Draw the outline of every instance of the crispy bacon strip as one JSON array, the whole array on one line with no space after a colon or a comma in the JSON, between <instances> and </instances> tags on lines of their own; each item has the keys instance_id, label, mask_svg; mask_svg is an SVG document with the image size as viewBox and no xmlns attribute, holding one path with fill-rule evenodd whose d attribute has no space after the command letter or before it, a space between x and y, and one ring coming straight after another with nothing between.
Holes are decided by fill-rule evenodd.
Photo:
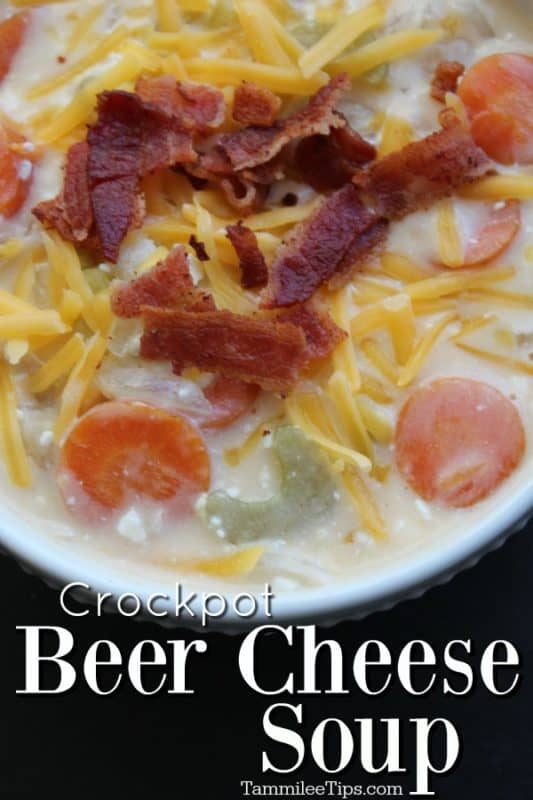
<instances>
[{"instance_id":1,"label":"crispy bacon strip","mask_svg":"<svg viewBox=\"0 0 533 800\"><path fill-rule=\"evenodd\" d=\"M214 304L210 295L197 289L194 285L190 272L186 253L183 247L179 246L171 251L165 260L159 262L149 271L134 280L116 285L111 295L111 307L114 315L125 318L140 317L142 308L146 306L161 308L185 308L198 311L214 309Z\"/></svg>"},{"instance_id":2,"label":"crispy bacon strip","mask_svg":"<svg viewBox=\"0 0 533 800\"><path fill-rule=\"evenodd\" d=\"M281 99L267 88L260 87L250 82L244 81L235 90L232 115L234 120L246 126L250 125L264 127L272 126L276 121L281 105Z\"/></svg>"},{"instance_id":3,"label":"crispy bacon strip","mask_svg":"<svg viewBox=\"0 0 533 800\"><path fill-rule=\"evenodd\" d=\"M320 309L311 303L306 303L293 306L277 313L276 318L279 322L289 322L301 328L304 332L306 340L306 358L309 363L328 357L339 343L347 336L346 332L337 326L327 311Z\"/></svg>"},{"instance_id":4,"label":"crispy bacon strip","mask_svg":"<svg viewBox=\"0 0 533 800\"><path fill-rule=\"evenodd\" d=\"M121 242L134 223L138 206L139 179L155 170L178 163L195 162L197 155L193 148L191 135L183 126L179 118L171 116L151 104L144 103L138 95L121 91L103 92L98 98L98 121L89 128L87 140L89 147L87 167L91 199L96 231L103 255L111 261L117 260Z\"/></svg>"},{"instance_id":5,"label":"crispy bacon strip","mask_svg":"<svg viewBox=\"0 0 533 800\"><path fill-rule=\"evenodd\" d=\"M346 74L339 74L313 96L304 108L267 128L251 126L237 132L221 135L218 145L228 159L233 170L251 169L272 160L287 144L299 138L318 134L327 135L331 130L345 126L345 119L334 110L341 93L349 89L349 81Z\"/></svg>"},{"instance_id":6,"label":"crispy bacon strip","mask_svg":"<svg viewBox=\"0 0 533 800\"><path fill-rule=\"evenodd\" d=\"M487 157L474 143L469 133L456 118L448 115L443 119L445 128L377 161L353 178L354 185L347 185L326 199L312 215L293 230L278 252L270 271L270 279L261 304L268 308L286 306L309 299L318 287L327 282L333 288L345 282L355 267L384 241L389 222L421 209L450 194L460 186L477 178L488 171L490 163Z\"/></svg>"},{"instance_id":7,"label":"crispy bacon strip","mask_svg":"<svg viewBox=\"0 0 533 800\"><path fill-rule=\"evenodd\" d=\"M216 309L211 295L198 290L193 284L184 247L179 246L148 272L129 282L115 285L111 297L111 308L118 317L130 318L142 316L144 321L144 333L141 344L141 355L147 358L172 360L178 373L189 364L218 374L216 381L244 382L277 391L285 391L293 385L310 364L329 355L346 334L333 321L327 312L311 304L299 305L267 317L247 317Z\"/></svg>"},{"instance_id":8,"label":"crispy bacon strip","mask_svg":"<svg viewBox=\"0 0 533 800\"><path fill-rule=\"evenodd\" d=\"M189 244L193 249L198 260L202 262L209 261L209 256L206 249L204 242L198 240L194 234L191 234L189 240Z\"/></svg>"},{"instance_id":9,"label":"crispy bacon strip","mask_svg":"<svg viewBox=\"0 0 533 800\"><path fill-rule=\"evenodd\" d=\"M48 227L55 228L64 239L75 242L85 242L92 228L93 218L87 173L88 145L86 141L82 141L71 146L68 151L64 171L64 180L62 190L56 198L41 203L32 211L40 222Z\"/></svg>"},{"instance_id":10,"label":"crispy bacon strip","mask_svg":"<svg viewBox=\"0 0 533 800\"><path fill-rule=\"evenodd\" d=\"M241 285L246 289L251 289L265 286L268 281L268 269L263 255L259 247L255 233L240 222L236 224L227 226L227 235L235 250L239 259L241 274Z\"/></svg>"},{"instance_id":11,"label":"crispy bacon strip","mask_svg":"<svg viewBox=\"0 0 533 800\"><path fill-rule=\"evenodd\" d=\"M307 301L320 286L332 278L349 250L353 251L358 238L368 234L379 223L379 216L365 206L354 186L348 184L322 202L309 218L295 227L281 246L271 267L270 280L262 301L263 307L270 308L286 306Z\"/></svg>"},{"instance_id":12,"label":"crispy bacon strip","mask_svg":"<svg viewBox=\"0 0 533 800\"><path fill-rule=\"evenodd\" d=\"M180 81L176 81L171 75L163 75L156 77L140 76L135 87L136 92L144 102L153 104L167 114L180 120L184 128L196 133L207 133L221 126L225 118L225 101L223 93L217 89L206 85Z\"/></svg>"},{"instance_id":13,"label":"crispy bacon strip","mask_svg":"<svg viewBox=\"0 0 533 800\"><path fill-rule=\"evenodd\" d=\"M376 148L347 125L333 130L328 136L318 135L302 139L296 146L291 163L291 171L295 172L295 177L307 183L319 192L323 192L341 187L351 179L359 167L373 160L376 156Z\"/></svg>"},{"instance_id":14,"label":"crispy bacon strip","mask_svg":"<svg viewBox=\"0 0 533 800\"><path fill-rule=\"evenodd\" d=\"M445 102L445 97L448 92L456 92L459 80L465 71L464 65L459 62L444 60L437 65L433 79L432 78L430 93L432 98L442 103Z\"/></svg>"},{"instance_id":15,"label":"crispy bacon strip","mask_svg":"<svg viewBox=\"0 0 533 800\"><path fill-rule=\"evenodd\" d=\"M302 329L291 323L278 322L268 319L238 315L228 311L208 311L203 313L143 307L144 331L141 341L141 355L146 358L172 361L178 375L186 366L195 366L201 369L256 384L267 390L281 392L289 391L296 383L307 362L307 349L306 338Z\"/></svg>"},{"instance_id":16,"label":"crispy bacon strip","mask_svg":"<svg viewBox=\"0 0 533 800\"><path fill-rule=\"evenodd\" d=\"M393 153L375 162L354 178L354 183L365 192L374 208L382 215L390 219L399 219L420 209L425 209L443 197L451 195L457 188L478 178L489 170L490 162L486 155L474 142L469 132L456 117L448 115L444 119L444 128Z\"/></svg>"}]
</instances>

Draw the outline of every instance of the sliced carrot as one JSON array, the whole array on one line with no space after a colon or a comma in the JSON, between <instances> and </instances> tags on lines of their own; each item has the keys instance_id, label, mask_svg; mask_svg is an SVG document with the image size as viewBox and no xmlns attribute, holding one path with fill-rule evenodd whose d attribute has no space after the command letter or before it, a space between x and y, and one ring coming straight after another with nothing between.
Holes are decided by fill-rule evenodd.
<instances>
[{"instance_id":1,"label":"sliced carrot","mask_svg":"<svg viewBox=\"0 0 533 800\"><path fill-rule=\"evenodd\" d=\"M20 209L27 197L32 180L33 168L30 160L24 158L13 150L12 146L21 142L22 137L10 129L4 124L0 123L0 215L11 217Z\"/></svg>"},{"instance_id":2,"label":"sliced carrot","mask_svg":"<svg viewBox=\"0 0 533 800\"><path fill-rule=\"evenodd\" d=\"M157 408L145 404L121 401L110 401L98 405L85 414L71 431L62 448L58 477L59 485L67 504L75 514L87 519L121 508L139 498L147 498L158 501L178 500L179 509L190 508L196 496L210 487L210 463L204 440L197 428L184 417L172 415Z\"/></svg>"},{"instance_id":3,"label":"sliced carrot","mask_svg":"<svg viewBox=\"0 0 533 800\"><path fill-rule=\"evenodd\" d=\"M395 448L397 464L402 475L413 490L425 500L439 502L450 507L464 507L472 505L495 491L521 462L525 448L525 434L520 416L514 405L494 387L484 383L462 378L438 379L415 391L401 410L397 426Z\"/></svg>"},{"instance_id":4,"label":"sliced carrot","mask_svg":"<svg viewBox=\"0 0 533 800\"><path fill-rule=\"evenodd\" d=\"M471 121L472 133L476 142L493 159L504 164L533 164L533 57L527 55L506 53L488 56L475 64L468 70L460 83L458 93L466 107Z\"/></svg>"},{"instance_id":5,"label":"sliced carrot","mask_svg":"<svg viewBox=\"0 0 533 800\"><path fill-rule=\"evenodd\" d=\"M224 428L231 424L248 411L257 398L260 389L255 385L240 380L217 376L204 390L204 395L211 405L211 415L201 423L203 428Z\"/></svg>"},{"instance_id":6,"label":"sliced carrot","mask_svg":"<svg viewBox=\"0 0 533 800\"><path fill-rule=\"evenodd\" d=\"M516 200L509 200L500 206L492 209L488 221L477 234L475 238L470 240L467 244L465 252L464 265L468 267L486 263L498 257L512 242L520 229L521 221L520 203Z\"/></svg>"},{"instance_id":7,"label":"sliced carrot","mask_svg":"<svg viewBox=\"0 0 533 800\"><path fill-rule=\"evenodd\" d=\"M0 82L4 79L10 68L13 59L15 55L22 43L29 20L29 12L20 12L0 22Z\"/></svg>"}]
</instances>

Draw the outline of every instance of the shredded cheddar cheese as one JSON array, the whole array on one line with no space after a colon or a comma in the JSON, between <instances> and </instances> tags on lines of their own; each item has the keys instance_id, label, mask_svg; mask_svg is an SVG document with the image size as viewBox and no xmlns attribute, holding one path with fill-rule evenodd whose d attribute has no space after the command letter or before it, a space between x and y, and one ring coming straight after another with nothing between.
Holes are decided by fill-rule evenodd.
<instances>
[{"instance_id":1,"label":"shredded cheddar cheese","mask_svg":"<svg viewBox=\"0 0 533 800\"><path fill-rule=\"evenodd\" d=\"M438 244L439 256L441 263L450 268L455 269L462 266L464 261L463 248L458 230L454 206L452 200L445 200L441 205L438 214Z\"/></svg>"},{"instance_id":2,"label":"shredded cheddar cheese","mask_svg":"<svg viewBox=\"0 0 533 800\"><path fill-rule=\"evenodd\" d=\"M301 55L298 62L304 77L308 78L336 58L351 44L366 32L379 26L383 23L385 15L385 4L379 0L362 9L358 9L345 16L341 16L335 25L314 45Z\"/></svg>"},{"instance_id":3,"label":"shredded cheddar cheese","mask_svg":"<svg viewBox=\"0 0 533 800\"><path fill-rule=\"evenodd\" d=\"M426 30L412 29L386 35L356 50L351 54L332 62L327 69L334 75L345 71L353 78L359 77L382 65L398 59L405 58L415 53L419 50L434 43L443 37L443 32L439 30Z\"/></svg>"},{"instance_id":4,"label":"shredded cheddar cheese","mask_svg":"<svg viewBox=\"0 0 533 800\"><path fill-rule=\"evenodd\" d=\"M412 127L408 121L399 117L392 115L386 115L383 125L378 150L379 157L383 157L395 151L399 150L411 142L413 138L413 131Z\"/></svg>"},{"instance_id":5,"label":"shredded cheddar cheese","mask_svg":"<svg viewBox=\"0 0 533 800\"><path fill-rule=\"evenodd\" d=\"M60 441L77 416L84 398L88 390L96 369L102 359L107 347L107 342L99 333L95 333L91 339L85 344L82 356L71 371L62 395L59 414L54 426L54 434L56 441Z\"/></svg>"},{"instance_id":6,"label":"shredded cheddar cheese","mask_svg":"<svg viewBox=\"0 0 533 800\"><path fill-rule=\"evenodd\" d=\"M15 485L22 486L30 486L32 482L31 470L24 446L23 440L17 413L17 405L15 391L9 367L4 363L0 362L0 410L1 432L6 464L10 478Z\"/></svg>"}]
</instances>

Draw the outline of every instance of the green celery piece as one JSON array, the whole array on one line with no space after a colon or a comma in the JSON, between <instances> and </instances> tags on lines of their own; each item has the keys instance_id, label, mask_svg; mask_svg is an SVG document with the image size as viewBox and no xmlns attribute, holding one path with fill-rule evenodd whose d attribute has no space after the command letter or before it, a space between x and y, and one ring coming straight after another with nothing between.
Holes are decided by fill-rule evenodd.
<instances>
[{"instance_id":1,"label":"green celery piece","mask_svg":"<svg viewBox=\"0 0 533 800\"><path fill-rule=\"evenodd\" d=\"M231 497L223 491L212 492L208 495L206 507L207 520L211 528L223 530L228 541L239 543L282 534L324 515L333 506L336 484L326 459L317 447L297 427L283 425L274 432L273 449L280 463L281 475L281 486L279 494L265 501L244 501Z\"/></svg>"}]
</instances>

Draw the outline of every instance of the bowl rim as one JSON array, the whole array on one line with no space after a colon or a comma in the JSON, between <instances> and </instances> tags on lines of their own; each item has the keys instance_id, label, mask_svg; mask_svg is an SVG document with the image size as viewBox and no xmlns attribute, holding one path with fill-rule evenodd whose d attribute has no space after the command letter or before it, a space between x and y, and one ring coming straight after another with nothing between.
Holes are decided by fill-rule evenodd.
<instances>
[{"instance_id":1,"label":"bowl rim","mask_svg":"<svg viewBox=\"0 0 533 800\"><path fill-rule=\"evenodd\" d=\"M223 617L210 619L208 627L201 630L237 633L266 624L331 624L361 617L374 611L390 608L402 599L418 596L432 586L452 578L465 567L475 564L485 553L501 544L511 534L525 525L533 515L533 481L528 481L522 488L518 487L512 496L465 533L426 548L418 548L406 556L391 561L390 566L377 574L371 570L355 579L275 595L270 618L261 611L252 617L242 618L230 607ZM110 592L117 597L124 593L134 593L144 603L139 618L159 623L166 627L199 628L199 618L176 618L174 613L175 600L170 596L168 602L160 602L158 610L168 610L168 617L150 616L144 609L145 600L152 594L163 590L152 577L142 582L138 576L129 580L113 571L113 562L104 559L87 561L80 552L71 553L55 539L53 548L49 548L50 535L31 536L32 526L26 521L16 520L4 509L0 509L0 548L14 556L26 570L40 576L50 585L57 588L78 581L89 585L91 591L77 593L87 602L98 592ZM186 577L181 582L184 591L200 592ZM199 599L189 604L200 615ZM227 599L235 595L235 591L224 593Z\"/></svg>"}]
</instances>

